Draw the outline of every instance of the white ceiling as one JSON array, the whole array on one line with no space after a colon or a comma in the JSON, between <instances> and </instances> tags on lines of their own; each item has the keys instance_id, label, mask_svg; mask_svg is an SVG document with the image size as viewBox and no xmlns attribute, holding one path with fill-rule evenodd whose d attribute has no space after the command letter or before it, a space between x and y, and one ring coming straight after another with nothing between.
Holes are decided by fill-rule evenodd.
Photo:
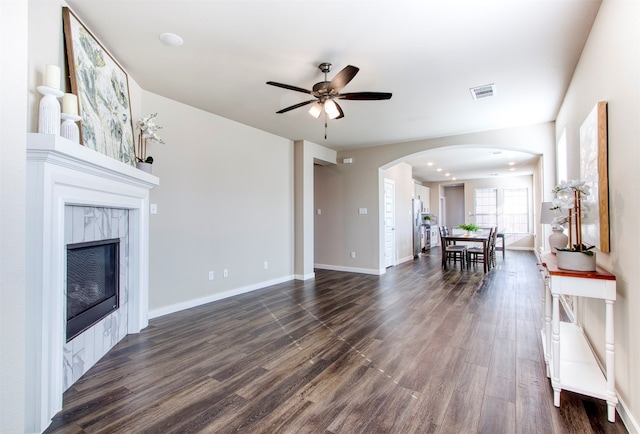
<instances>
[{"instance_id":1,"label":"white ceiling","mask_svg":"<svg viewBox=\"0 0 640 434\"><path fill-rule=\"evenodd\" d=\"M351 0L254 0L66 0L75 13L143 89L292 140L305 139L339 151L364 147L553 121L599 7L600 0L447 0L387 0L373 1ZM275 111L309 99L308 95L264 84L269 80L309 89L324 77L317 67L322 61L334 64L329 79L348 64L361 68L356 77L344 88L344 92L376 91L394 93L390 101L340 101L346 117L329 121L326 141L323 120L312 118L304 107L279 115ZM491 166L484 150L467 149L466 160L473 163L469 169L462 166L464 159L452 158L441 150L430 159L449 161L449 170L462 180L474 176L466 170L478 169L477 174L497 173L499 166ZM494 83L497 89L495 97L473 100L469 88ZM185 40L181 47L167 47L158 38L162 32L175 32ZM417 161L411 161L417 178L435 182L427 167L420 169ZM512 156L520 163L531 155Z\"/></svg>"}]
</instances>

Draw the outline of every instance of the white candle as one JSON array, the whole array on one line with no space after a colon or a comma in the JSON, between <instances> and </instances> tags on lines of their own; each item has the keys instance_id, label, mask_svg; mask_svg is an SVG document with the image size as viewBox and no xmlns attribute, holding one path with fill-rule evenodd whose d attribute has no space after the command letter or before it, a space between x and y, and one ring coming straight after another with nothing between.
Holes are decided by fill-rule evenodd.
<instances>
[{"instance_id":1,"label":"white candle","mask_svg":"<svg viewBox=\"0 0 640 434\"><path fill-rule=\"evenodd\" d=\"M46 65L45 86L56 89L60 90L60 68L55 65Z\"/></svg>"},{"instance_id":2,"label":"white candle","mask_svg":"<svg viewBox=\"0 0 640 434\"><path fill-rule=\"evenodd\" d=\"M64 93L62 101L62 113L70 114L78 116L78 104L77 95L70 93Z\"/></svg>"}]
</instances>

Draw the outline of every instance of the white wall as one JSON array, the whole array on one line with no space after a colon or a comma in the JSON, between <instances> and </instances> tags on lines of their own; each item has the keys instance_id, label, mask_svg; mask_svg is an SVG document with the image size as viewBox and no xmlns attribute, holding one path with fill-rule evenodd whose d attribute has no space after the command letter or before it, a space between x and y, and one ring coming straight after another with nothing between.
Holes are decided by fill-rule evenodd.
<instances>
[{"instance_id":1,"label":"white wall","mask_svg":"<svg viewBox=\"0 0 640 434\"><path fill-rule=\"evenodd\" d=\"M142 91L142 113L159 113L155 121L163 127L159 132L166 144L151 143L147 154L154 156L153 173L160 178L160 185L151 191L150 201L157 204L158 214L151 216L150 233L150 311L153 316L219 297L226 294L264 286L272 282L292 279L294 270L293 142L148 92ZM214 271L214 280L208 281L208 271ZM228 270L228 278L223 277L224 269ZM269 269L263 268L266 260Z\"/></svg>"},{"instance_id":2,"label":"white wall","mask_svg":"<svg viewBox=\"0 0 640 434\"><path fill-rule=\"evenodd\" d=\"M604 0L557 117L556 136L560 136L562 129L566 127L569 161L569 178L579 178L579 127L597 101L608 101L609 178L611 253L597 252L597 261L617 276L617 300L614 307L615 317L616 387L620 397L630 411L636 433L640 416L640 347L639 343L640 317L640 270L637 251L637 223L640 212L640 172L637 167L640 159L640 48L640 2ZM583 308L582 322L601 357L604 353L604 309L601 303L585 302Z\"/></svg>"},{"instance_id":3,"label":"white wall","mask_svg":"<svg viewBox=\"0 0 640 434\"><path fill-rule=\"evenodd\" d=\"M24 92L27 87L28 9L26 1L0 1L0 102L0 191L0 373L0 433L24 433L25 405L25 347L26 343L25 276L26 245L25 234L25 198L27 103Z\"/></svg>"}]
</instances>

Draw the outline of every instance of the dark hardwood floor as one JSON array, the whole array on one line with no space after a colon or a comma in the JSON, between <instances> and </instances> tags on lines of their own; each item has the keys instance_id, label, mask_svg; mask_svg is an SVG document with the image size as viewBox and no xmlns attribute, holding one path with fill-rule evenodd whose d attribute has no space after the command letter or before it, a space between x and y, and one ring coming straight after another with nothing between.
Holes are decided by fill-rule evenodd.
<instances>
[{"instance_id":1,"label":"dark hardwood floor","mask_svg":"<svg viewBox=\"0 0 640 434\"><path fill-rule=\"evenodd\" d=\"M417 259L389 269L383 277L319 270L314 281L294 281L154 319L142 333L126 337L65 394L63 411L56 416L46 433L199 433L508 433L627 433L619 418L614 425L608 422L605 402L563 391L561 409L555 407L541 352L540 325L541 281L533 253L508 251L504 260L498 255L498 267L484 275L482 267L462 272L456 267L441 270L439 249Z\"/></svg>"}]
</instances>

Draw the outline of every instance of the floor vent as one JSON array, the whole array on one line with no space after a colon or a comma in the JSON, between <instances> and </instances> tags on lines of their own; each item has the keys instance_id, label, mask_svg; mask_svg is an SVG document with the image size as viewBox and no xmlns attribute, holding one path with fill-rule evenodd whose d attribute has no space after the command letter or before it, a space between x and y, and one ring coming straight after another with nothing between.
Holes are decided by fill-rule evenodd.
<instances>
[{"instance_id":1,"label":"floor vent","mask_svg":"<svg viewBox=\"0 0 640 434\"><path fill-rule=\"evenodd\" d=\"M470 89L473 99L477 99L489 97L494 96L496 92L495 84L485 85L476 87Z\"/></svg>"}]
</instances>

